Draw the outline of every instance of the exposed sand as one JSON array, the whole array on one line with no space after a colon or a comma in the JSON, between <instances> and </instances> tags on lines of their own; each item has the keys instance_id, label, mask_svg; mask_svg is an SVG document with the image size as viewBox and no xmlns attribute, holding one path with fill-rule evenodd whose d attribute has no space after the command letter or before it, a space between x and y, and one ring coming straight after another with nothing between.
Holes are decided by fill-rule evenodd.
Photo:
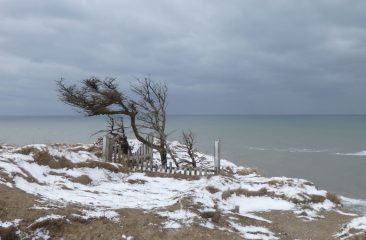
<instances>
[{"instance_id":1,"label":"exposed sand","mask_svg":"<svg viewBox=\"0 0 366 240\"><path fill-rule=\"evenodd\" d=\"M121 221L116 223L106 219L99 219L83 221L79 219L74 219L69 222L63 221L44 223L44 225L49 231L52 239L97 239L123 239L122 235L135 237L132 239L224 239L243 239L238 233L225 231L208 229L193 223L192 227L183 227L179 229L164 229L162 225L165 219L159 215L138 209L121 209L117 211L121 217ZM260 215L273 223L266 223L243 217L239 221L248 224L252 224L254 220L256 225L260 224L272 230L281 239L310 239L317 240L336 239L333 234L340 229L341 225L348 222L352 217L343 215L333 211L324 213L325 218L311 221L305 221L299 218L290 212L276 211L264 213ZM18 189L8 187L0 184L0 219L4 221L19 218L23 219L18 228L26 232L29 231L28 226L41 216L53 213L68 216L79 211L83 206L70 205L60 208L50 210L34 209L32 208L36 203L37 198ZM2 240L9 239L13 239L11 233L5 229L1 229L0 234ZM366 239L361 237L356 239Z\"/></svg>"}]
</instances>

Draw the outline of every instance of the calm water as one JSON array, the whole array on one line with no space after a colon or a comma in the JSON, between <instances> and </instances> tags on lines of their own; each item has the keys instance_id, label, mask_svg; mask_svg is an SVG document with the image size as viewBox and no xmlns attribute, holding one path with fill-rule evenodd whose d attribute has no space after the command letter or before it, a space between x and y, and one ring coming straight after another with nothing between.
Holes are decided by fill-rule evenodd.
<instances>
[{"instance_id":1,"label":"calm water","mask_svg":"<svg viewBox=\"0 0 366 240\"><path fill-rule=\"evenodd\" d=\"M277 176L300 177L313 181L320 187L348 197L366 199L366 152L361 152L366 150L366 116L169 116L168 121L168 128L171 132L170 139L176 139L182 129L191 129L196 133L200 150L212 154L213 150L213 141L219 137L223 142L223 157L240 165L254 166L269 176ZM0 142L17 144L67 142L71 143L95 141L96 136L90 136L95 132L105 128L105 120L101 117L84 118L80 117L0 117Z\"/></svg>"}]
</instances>

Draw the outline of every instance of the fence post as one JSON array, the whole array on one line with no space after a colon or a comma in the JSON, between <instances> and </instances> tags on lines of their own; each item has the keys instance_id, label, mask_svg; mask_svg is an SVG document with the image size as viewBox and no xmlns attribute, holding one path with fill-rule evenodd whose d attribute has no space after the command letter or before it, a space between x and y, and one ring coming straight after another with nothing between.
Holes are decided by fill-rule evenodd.
<instances>
[{"instance_id":1,"label":"fence post","mask_svg":"<svg viewBox=\"0 0 366 240\"><path fill-rule=\"evenodd\" d=\"M113 153L112 162L116 163L117 161L117 141L116 143L115 139L113 139L113 145L112 149Z\"/></svg>"},{"instance_id":2,"label":"fence post","mask_svg":"<svg viewBox=\"0 0 366 240\"><path fill-rule=\"evenodd\" d=\"M113 142L109 134L108 134L103 137L103 148L102 159L106 162L111 162L112 158L112 154Z\"/></svg>"},{"instance_id":3,"label":"fence post","mask_svg":"<svg viewBox=\"0 0 366 240\"><path fill-rule=\"evenodd\" d=\"M220 172L220 150L221 152L220 145L220 140L215 140L214 149L214 158L215 170L218 175Z\"/></svg>"},{"instance_id":4,"label":"fence post","mask_svg":"<svg viewBox=\"0 0 366 240\"><path fill-rule=\"evenodd\" d=\"M153 160L153 150L152 148L147 146L147 151L150 157L151 161ZM153 143L154 139L153 135L148 135L147 139L149 143Z\"/></svg>"}]
</instances>

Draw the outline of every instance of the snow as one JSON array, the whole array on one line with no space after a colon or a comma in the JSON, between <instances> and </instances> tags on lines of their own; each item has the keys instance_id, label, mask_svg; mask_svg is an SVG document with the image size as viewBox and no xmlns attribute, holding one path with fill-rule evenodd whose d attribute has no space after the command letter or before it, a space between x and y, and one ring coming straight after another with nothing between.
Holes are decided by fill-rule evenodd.
<instances>
[{"instance_id":1,"label":"snow","mask_svg":"<svg viewBox=\"0 0 366 240\"><path fill-rule=\"evenodd\" d=\"M262 227L252 226L242 226L236 223L232 222L230 222L231 226L240 232L241 236L246 239L253 239L270 240L274 240L279 238L275 237L273 233L266 228Z\"/></svg>"},{"instance_id":2,"label":"snow","mask_svg":"<svg viewBox=\"0 0 366 240\"><path fill-rule=\"evenodd\" d=\"M38 240L43 239L41 240L46 240L50 239L49 232L47 229L43 228L38 228L38 230L37 228L33 234L32 233L32 238L30 239L34 240Z\"/></svg>"},{"instance_id":3,"label":"snow","mask_svg":"<svg viewBox=\"0 0 366 240\"><path fill-rule=\"evenodd\" d=\"M61 215L49 214L51 215L49 215L42 217L38 218L34 223L37 223L42 222L47 220L51 220L62 219L66 217Z\"/></svg>"},{"instance_id":4,"label":"snow","mask_svg":"<svg viewBox=\"0 0 366 240\"><path fill-rule=\"evenodd\" d=\"M342 239L346 239L350 237L359 235L360 234L366 234L366 217L358 217L360 218L355 218L349 223L343 226L341 230L336 234L336 236L341 238Z\"/></svg>"},{"instance_id":5,"label":"snow","mask_svg":"<svg viewBox=\"0 0 366 240\"><path fill-rule=\"evenodd\" d=\"M203 223L200 223L200 226L210 229L214 229L215 227L216 226L212 223L208 221L207 221Z\"/></svg>"},{"instance_id":6,"label":"snow","mask_svg":"<svg viewBox=\"0 0 366 240\"><path fill-rule=\"evenodd\" d=\"M11 183L0 177L0 183L12 186L39 197L43 205L34 207L53 208L55 203L64 204L75 203L84 206L87 210L73 216L85 219L106 218L116 222L120 220L119 215L115 210L122 208L137 208L154 212L165 218L164 228L178 228L196 223L210 229L219 228L213 222L201 218L198 213L209 211L219 211L225 214L234 214L234 209L240 208L238 214L267 224L272 222L259 216L256 214L275 210L290 211L301 216L305 212L309 221L321 217L320 212L334 210L337 206L328 200L318 203L309 202L311 195L327 196L327 192L319 189L313 184L303 179L280 177L266 177L258 175L254 172L246 175L234 174L244 169L226 160L222 160L222 166L231 168L234 175L218 175L196 179L178 179L171 177L150 177L142 173L135 172L125 173L120 172L116 173L103 168L90 168L84 167L68 169L52 169L48 166L38 165L34 160L32 154L26 155L18 153L20 148L10 147L0 151L0 172L4 173L11 178ZM84 151L91 145L80 145L76 147L64 146L51 146L40 144L23 146L44 151L48 151L51 156L64 157L74 163L98 159L94 154ZM224 228L226 232L236 228L244 238L259 239L277 239L267 228L253 226L242 226L232 220L230 224L231 228ZM199 152L200 161L199 166L213 166L213 157ZM184 159L188 158L178 141L170 144L174 149L178 158ZM361 229L366 225L363 218L358 222L352 222L342 230L346 233L349 229L357 227ZM93 181L86 185L71 181L75 178L83 175L87 176ZM196 210L183 209L181 202L182 198L190 199ZM242 189L243 195L233 194L224 199L222 195L224 191ZM257 192L264 189L269 193L258 196L246 196L244 191ZM35 221L65 218L61 215L47 215ZM165 209L177 203L181 204L181 209L172 212ZM39 229L37 233L48 237L47 229ZM210 186L216 188L219 192L211 193L206 189ZM139 143L135 141L130 141L136 151ZM154 152L155 164L159 164L159 156ZM140 184L132 184L128 180L139 180ZM10 222L0 222L0 226L8 224ZM29 177L33 178L37 181L29 181Z\"/></svg>"},{"instance_id":7,"label":"snow","mask_svg":"<svg viewBox=\"0 0 366 240\"><path fill-rule=\"evenodd\" d=\"M252 212L259 212L275 210L281 210L285 211L294 209L295 205L287 201L280 199L274 199L270 197L253 197L237 196L233 196L221 202L219 206L221 208L229 211L239 205L239 213L244 214Z\"/></svg>"},{"instance_id":8,"label":"snow","mask_svg":"<svg viewBox=\"0 0 366 240\"><path fill-rule=\"evenodd\" d=\"M93 210L95 211L87 210L83 210L82 215L77 214L73 214L73 216L81 218L86 220L91 219L107 218L108 219L114 222L118 222L120 219L119 220L119 215L117 212L110 210Z\"/></svg>"},{"instance_id":9,"label":"snow","mask_svg":"<svg viewBox=\"0 0 366 240\"><path fill-rule=\"evenodd\" d=\"M12 221L4 221L4 222L0 220L0 227L5 228L7 228L13 226L18 226L21 221L21 219L16 219Z\"/></svg>"},{"instance_id":10,"label":"snow","mask_svg":"<svg viewBox=\"0 0 366 240\"><path fill-rule=\"evenodd\" d=\"M122 240L133 240L134 239L133 236L129 236L124 234L122 236Z\"/></svg>"},{"instance_id":11,"label":"snow","mask_svg":"<svg viewBox=\"0 0 366 240\"><path fill-rule=\"evenodd\" d=\"M179 228L183 225L189 225L193 223L193 218L198 216L196 214L187 210L180 209L173 212L167 212L169 211L164 212L160 212L158 213L159 215L164 217L168 217L169 221L164 222L165 228Z\"/></svg>"},{"instance_id":12,"label":"snow","mask_svg":"<svg viewBox=\"0 0 366 240\"><path fill-rule=\"evenodd\" d=\"M51 156L64 157L74 163L87 161L88 160L98 160L98 159L95 155L90 153L86 151L78 151L77 153L73 151L70 151L66 149L52 147L48 147L45 149L47 149Z\"/></svg>"}]
</instances>

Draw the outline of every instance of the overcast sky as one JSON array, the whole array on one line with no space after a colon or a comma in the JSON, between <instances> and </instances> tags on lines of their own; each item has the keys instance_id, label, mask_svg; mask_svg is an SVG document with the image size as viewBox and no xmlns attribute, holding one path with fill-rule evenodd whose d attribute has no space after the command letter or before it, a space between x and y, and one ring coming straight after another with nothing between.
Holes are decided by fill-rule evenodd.
<instances>
[{"instance_id":1,"label":"overcast sky","mask_svg":"<svg viewBox=\"0 0 366 240\"><path fill-rule=\"evenodd\" d=\"M165 82L169 88L169 114L279 114L340 113L349 114L366 113L366 0L360 0L260 0L183 0L133 0L129 1L113 0L77 0L34 0L30 1L0 0L0 115L49 115L78 114L69 107L58 101L55 82L61 76L71 83L93 76L103 78L108 76L117 78L122 91L136 78L151 75L153 80Z\"/></svg>"}]
</instances>

